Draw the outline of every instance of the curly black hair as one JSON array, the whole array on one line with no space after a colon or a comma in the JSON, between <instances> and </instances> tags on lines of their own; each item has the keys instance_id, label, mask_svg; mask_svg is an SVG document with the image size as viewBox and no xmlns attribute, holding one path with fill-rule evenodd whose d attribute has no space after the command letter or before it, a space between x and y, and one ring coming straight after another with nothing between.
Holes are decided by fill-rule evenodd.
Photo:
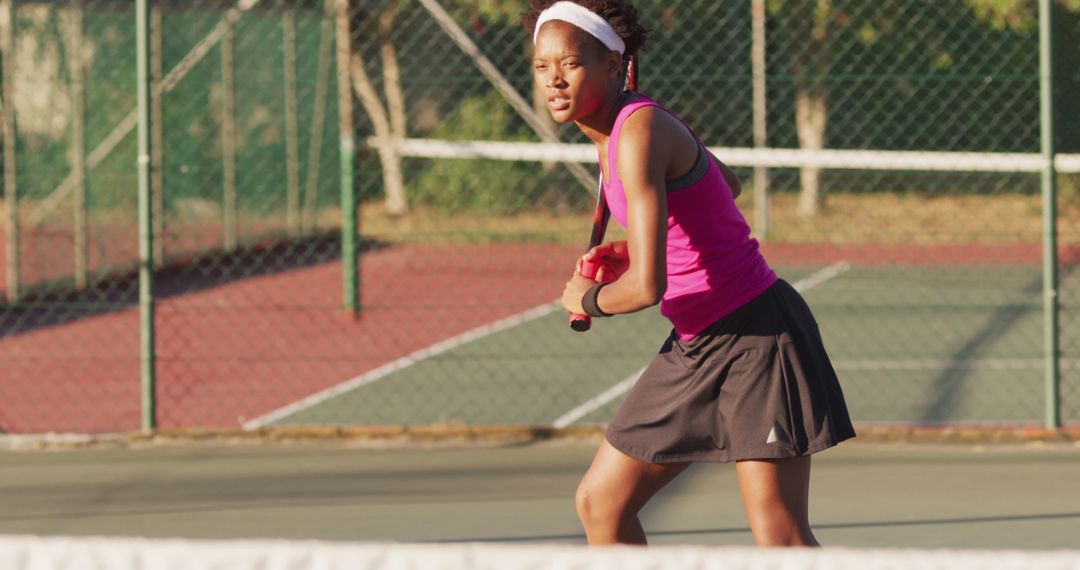
<instances>
[{"instance_id":1,"label":"curly black hair","mask_svg":"<svg viewBox=\"0 0 1080 570\"><path fill-rule=\"evenodd\" d=\"M576 3L603 17L624 41L626 45L625 57L628 58L644 48L650 34L648 30L641 25L636 8L625 0L572 0ZM529 34L533 33L541 12L559 0L529 0L529 9L522 13L521 22Z\"/></svg>"}]
</instances>

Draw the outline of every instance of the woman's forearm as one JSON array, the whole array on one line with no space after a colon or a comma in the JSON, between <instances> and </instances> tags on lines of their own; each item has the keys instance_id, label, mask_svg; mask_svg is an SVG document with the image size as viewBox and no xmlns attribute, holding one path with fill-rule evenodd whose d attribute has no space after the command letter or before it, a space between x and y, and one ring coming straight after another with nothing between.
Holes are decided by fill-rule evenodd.
<instances>
[{"instance_id":1,"label":"woman's forearm","mask_svg":"<svg viewBox=\"0 0 1080 570\"><path fill-rule=\"evenodd\" d=\"M636 312L656 305L663 297L664 291L654 285L649 284L631 271L627 271L623 276L603 287L597 298L597 305L605 312L611 314L623 314Z\"/></svg>"}]
</instances>

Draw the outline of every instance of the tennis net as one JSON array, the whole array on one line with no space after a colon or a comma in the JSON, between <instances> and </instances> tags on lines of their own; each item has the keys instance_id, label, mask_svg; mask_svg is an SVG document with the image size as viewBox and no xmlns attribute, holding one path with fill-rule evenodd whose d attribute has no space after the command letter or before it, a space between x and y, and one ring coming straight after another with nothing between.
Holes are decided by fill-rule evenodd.
<instances>
[{"instance_id":1,"label":"tennis net","mask_svg":"<svg viewBox=\"0 0 1080 570\"><path fill-rule=\"evenodd\" d=\"M595 549L572 545L410 544L380 543L336 543L309 541L259 540L227 541L160 540L129 538L9 537L0 537L0 567L13 570L65 569L92 570L206 570L227 568L237 570L323 570L340 569L361 570L567 570L636 570L676 568L687 570L793 570L806 569L863 570L977 569L984 570L1080 570L1080 551L1031 551L862 549L846 548L811 549L756 549L745 547L657 547L646 549L628 547Z\"/></svg>"}]
</instances>

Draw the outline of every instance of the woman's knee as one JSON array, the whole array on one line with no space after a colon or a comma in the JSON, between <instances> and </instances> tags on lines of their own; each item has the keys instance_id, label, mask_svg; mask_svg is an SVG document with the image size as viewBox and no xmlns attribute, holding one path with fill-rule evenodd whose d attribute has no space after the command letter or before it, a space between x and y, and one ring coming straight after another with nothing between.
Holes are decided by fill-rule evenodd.
<instances>
[{"instance_id":1,"label":"woman's knee","mask_svg":"<svg viewBox=\"0 0 1080 570\"><path fill-rule=\"evenodd\" d=\"M627 516L633 516L626 507L626 503L611 493L605 491L600 487L591 483L586 479L579 484L575 496L575 503L578 516L583 523L606 523L618 521Z\"/></svg>"}]
</instances>

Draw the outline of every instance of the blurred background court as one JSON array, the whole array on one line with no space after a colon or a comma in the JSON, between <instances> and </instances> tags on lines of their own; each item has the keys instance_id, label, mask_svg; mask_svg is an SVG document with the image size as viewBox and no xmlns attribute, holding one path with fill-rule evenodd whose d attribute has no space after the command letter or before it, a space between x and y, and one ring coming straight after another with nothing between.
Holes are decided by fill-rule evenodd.
<instances>
[{"instance_id":1,"label":"blurred background court","mask_svg":"<svg viewBox=\"0 0 1080 570\"><path fill-rule=\"evenodd\" d=\"M79 438L160 430L185 433L433 426L464 430L493 426L541 430L602 427L669 331L656 309L598 322L589 334L572 334L555 302L586 240L595 194L595 152L572 125L553 125L530 81L530 39L517 22L524 3L469 0L324 0L72 1L0 0L3 204L0 213L0 430L9 440L59 433ZM1080 9L1076 2L923 1L638 1L653 37L641 60L641 89L685 118L744 181L739 204L771 264L803 293L816 313L857 425L863 429L978 429L987 440L1018 430L1070 430L1080 424L1080 115ZM1029 528L1015 546L1057 546L1080 510L1075 495L1049 499L1024 470L1039 464L1075 477L1074 448L922 451L861 445L822 458L822 470L840 469L852 480L960 471L985 463L1005 479L967 494L899 494L905 476L855 501L820 500L824 538L855 544L993 544L993 532L968 540L974 529ZM232 451L165 449L5 456L13 482L60 476L69 465L206 466L205 482L231 470ZM209 537L218 531L117 524L90 514L55 523L86 498L142 478L140 467L61 494L0 521L2 531L89 532L94 528ZM672 494L702 492L733 517L681 527L663 522L659 540L717 543L747 541L730 478L721 468L722 499L696 474ZM588 448L505 449L475 461L515 462L534 453L560 468L551 505L568 500ZM347 452L311 449L241 449L234 454L272 470L326 455L329 469L364 475ZM439 540L512 538L518 527L415 531L404 522L379 536ZM436 456L362 453L364 462L404 461L375 477L425 470L424 461L467 462L476 450L442 451ZM151 518L174 508L195 520L204 507L244 486L226 481L221 496L147 497ZM522 531L522 537L572 536L564 506L536 507L555 523ZM296 474L254 485L252 493L287 496ZM484 472L448 469L470 489L491 487ZM308 536L276 518L252 535ZM484 513L529 512L528 492ZM321 512L302 498L282 518ZM449 516L426 505L413 512L419 520ZM311 536L352 537L340 529Z\"/></svg>"}]
</instances>

